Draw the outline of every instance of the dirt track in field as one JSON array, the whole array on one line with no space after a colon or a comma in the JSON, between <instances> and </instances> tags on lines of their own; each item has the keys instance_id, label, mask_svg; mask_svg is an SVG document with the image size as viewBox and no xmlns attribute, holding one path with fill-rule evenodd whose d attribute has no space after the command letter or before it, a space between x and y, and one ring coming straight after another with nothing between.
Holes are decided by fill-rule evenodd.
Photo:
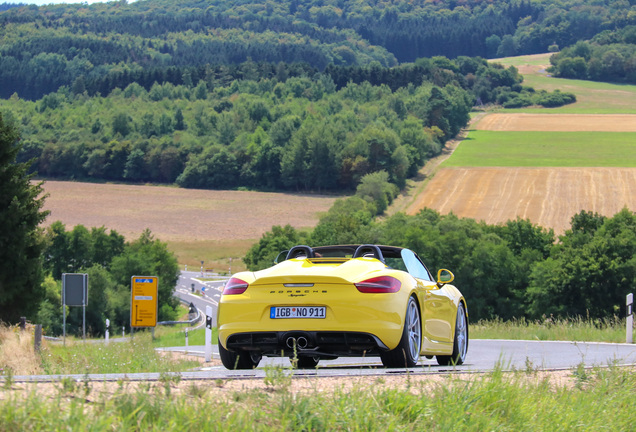
<instances>
[{"instance_id":1,"label":"dirt track in field","mask_svg":"<svg viewBox=\"0 0 636 432\"><path fill-rule=\"evenodd\" d=\"M445 168L437 173L406 213L413 214L425 207L432 208L445 215L451 211L458 216L482 220L490 224L502 223L519 217L548 228L552 228L559 234L569 228L571 217L582 210L598 212L607 216L612 216L626 206L631 209L636 209L636 169L630 168Z\"/></svg>"},{"instance_id":2,"label":"dirt track in field","mask_svg":"<svg viewBox=\"0 0 636 432\"><path fill-rule=\"evenodd\" d=\"M274 225L291 225L296 228L314 227L317 223L320 213L328 210L337 197L329 196L233 191L217 191L184 189L160 186L146 186L50 181L45 181L43 189L50 195L46 199L44 208L52 212L44 223L44 227L60 219L70 229L79 223L87 227L105 227L116 231L129 239L138 238L144 229L149 228L155 237L163 241L228 240L258 239Z\"/></svg>"},{"instance_id":3,"label":"dirt track in field","mask_svg":"<svg viewBox=\"0 0 636 432\"><path fill-rule=\"evenodd\" d=\"M636 132L636 115L630 114L550 114L539 113L535 114L527 113L493 113L486 116L475 125L475 129L493 131L553 131L576 132L580 131L615 132Z\"/></svg>"}]
</instances>

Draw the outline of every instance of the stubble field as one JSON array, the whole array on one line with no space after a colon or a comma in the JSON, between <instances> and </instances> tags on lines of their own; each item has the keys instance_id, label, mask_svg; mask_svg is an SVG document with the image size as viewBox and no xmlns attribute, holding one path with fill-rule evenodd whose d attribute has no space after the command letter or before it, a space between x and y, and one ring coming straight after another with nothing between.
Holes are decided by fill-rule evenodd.
<instances>
[{"instance_id":1,"label":"stubble field","mask_svg":"<svg viewBox=\"0 0 636 432\"><path fill-rule=\"evenodd\" d=\"M476 125L476 129L488 131L525 131L580 132L636 132L636 114L570 114L548 113L504 113L493 113L486 116Z\"/></svg>"},{"instance_id":2,"label":"stubble field","mask_svg":"<svg viewBox=\"0 0 636 432\"><path fill-rule=\"evenodd\" d=\"M571 217L582 210L593 211L610 217L625 207L636 211L636 101L636 86L627 86L550 78L545 73L549 55L501 59L504 64L517 66L527 82L539 89L570 91L577 95L577 103L557 109L527 108L520 110L504 110L484 115L474 121L466 138L432 176L427 176L426 184L405 209L406 213L414 214L426 206L444 214L451 212L460 217L467 217L495 224L519 217L562 233L570 226Z\"/></svg>"},{"instance_id":3,"label":"stubble field","mask_svg":"<svg viewBox=\"0 0 636 432\"><path fill-rule=\"evenodd\" d=\"M243 256L245 250L273 226L289 224L298 229L305 229L315 226L321 212L327 212L337 197L327 196L237 191L219 191L182 189L173 187L52 181L46 181L42 187L48 195L44 208L51 212L44 224L45 227L60 219L67 227L67 231L79 223L87 227L105 227L116 231L130 240L137 238L146 228L150 229L155 237L166 242L177 255L181 264L199 264L201 259L210 264L218 259Z\"/></svg>"},{"instance_id":4,"label":"stubble field","mask_svg":"<svg viewBox=\"0 0 636 432\"><path fill-rule=\"evenodd\" d=\"M413 207L408 212L412 214L425 207L432 208L444 214L451 212L461 217L467 217L493 224L499 224L518 217L529 219L535 224L554 229L559 235L569 228L571 217L582 210L591 211L611 216L625 207L636 210L636 169L632 168L509 168L487 167L463 167L459 168L446 168L437 173Z\"/></svg>"}]
</instances>

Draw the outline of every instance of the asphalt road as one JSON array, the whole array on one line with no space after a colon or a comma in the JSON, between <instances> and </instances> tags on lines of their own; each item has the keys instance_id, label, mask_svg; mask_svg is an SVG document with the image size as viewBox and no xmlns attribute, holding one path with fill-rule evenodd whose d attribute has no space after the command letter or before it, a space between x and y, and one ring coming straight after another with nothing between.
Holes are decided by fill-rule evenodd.
<instances>
[{"instance_id":1,"label":"asphalt road","mask_svg":"<svg viewBox=\"0 0 636 432\"><path fill-rule=\"evenodd\" d=\"M198 272L186 271L182 271L179 279L175 288L175 295L184 301L193 304L204 316L206 311L206 306L212 306L212 322L216 324L216 313L221 293L227 277L208 277L219 280L209 281L205 281L202 279L209 279Z\"/></svg>"},{"instance_id":2,"label":"asphalt road","mask_svg":"<svg viewBox=\"0 0 636 432\"><path fill-rule=\"evenodd\" d=\"M620 344L577 342L490 340L470 340L467 362L463 365L454 367L438 366L435 359L421 359L417 367L408 369L412 372L440 372L452 370L477 372L490 371L498 366L505 370L543 369L547 370L572 369L582 364L587 367L615 365L636 365L636 345L628 344ZM407 369L384 369L378 357L364 358L340 358L336 360L324 360L319 363L318 376L324 372L328 375L336 370L345 375L359 374L360 369L375 369L375 373L404 373ZM205 368L207 372L215 372L218 377L237 376L254 376L254 371L227 371L221 366ZM289 367L291 362L286 358L264 358L258 366L277 365ZM187 349L190 354L203 355L204 346L192 346ZM213 345L213 357L218 359L218 349ZM175 351L184 351L184 348L170 348Z\"/></svg>"}]
</instances>

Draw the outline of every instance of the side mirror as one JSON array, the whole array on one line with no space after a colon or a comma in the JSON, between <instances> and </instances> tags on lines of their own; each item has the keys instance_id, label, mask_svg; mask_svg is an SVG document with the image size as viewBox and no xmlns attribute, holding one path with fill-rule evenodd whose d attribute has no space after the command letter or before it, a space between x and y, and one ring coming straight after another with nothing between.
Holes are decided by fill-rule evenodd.
<instances>
[{"instance_id":1,"label":"side mirror","mask_svg":"<svg viewBox=\"0 0 636 432\"><path fill-rule=\"evenodd\" d=\"M440 288L444 285L450 283L454 280L454 274L450 271L446 269L439 269L437 275L437 284Z\"/></svg>"},{"instance_id":2,"label":"side mirror","mask_svg":"<svg viewBox=\"0 0 636 432\"><path fill-rule=\"evenodd\" d=\"M289 251L290 250L285 250L279 253L274 261L274 264L278 264L280 262L285 261L285 259Z\"/></svg>"}]
</instances>

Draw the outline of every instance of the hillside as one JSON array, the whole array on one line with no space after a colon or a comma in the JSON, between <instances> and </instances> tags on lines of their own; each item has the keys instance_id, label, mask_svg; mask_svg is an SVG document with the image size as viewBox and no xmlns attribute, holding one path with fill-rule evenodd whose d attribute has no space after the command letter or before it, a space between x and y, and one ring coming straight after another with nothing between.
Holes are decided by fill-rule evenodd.
<instances>
[{"instance_id":1,"label":"hillside","mask_svg":"<svg viewBox=\"0 0 636 432\"><path fill-rule=\"evenodd\" d=\"M405 208L408 214L414 214L425 207L495 224L520 217L562 233L569 227L572 216L584 209L610 217L624 208L636 210L636 137L636 87L551 78L545 76L546 55L496 60L506 64L516 64L527 80L541 89L566 89L576 94L577 102L566 107L549 110L544 109L506 110L485 115L472 125L465 139L437 173L425 185L412 188L419 192Z\"/></svg>"},{"instance_id":2,"label":"hillside","mask_svg":"<svg viewBox=\"0 0 636 432\"><path fill-rule=\"evenodd\" d=\"M353 1L241 0L140 0L128 4L124 1L88 5L83 4L18 7L0 13L0 97L7 98L15 92L22 97L36 99L63 86L105 94L113 89L113 81L124 81L137 74L150 84L167 80L176 85L188 83L188 73L195 84L205 73L205 66L238 64L247 61L275 63L305 62L321 71L328 65L365 65L375 62L382 66L390 66L440 54L451 58L464 55L488 58L537 53L569 46L608 30L618 30L634 25L634 5L627 2L592 2L585 0L550 0L499 2L480 0L465 2L446 0L428 2L357 0Z\"/></svg>"}]
</instances>

